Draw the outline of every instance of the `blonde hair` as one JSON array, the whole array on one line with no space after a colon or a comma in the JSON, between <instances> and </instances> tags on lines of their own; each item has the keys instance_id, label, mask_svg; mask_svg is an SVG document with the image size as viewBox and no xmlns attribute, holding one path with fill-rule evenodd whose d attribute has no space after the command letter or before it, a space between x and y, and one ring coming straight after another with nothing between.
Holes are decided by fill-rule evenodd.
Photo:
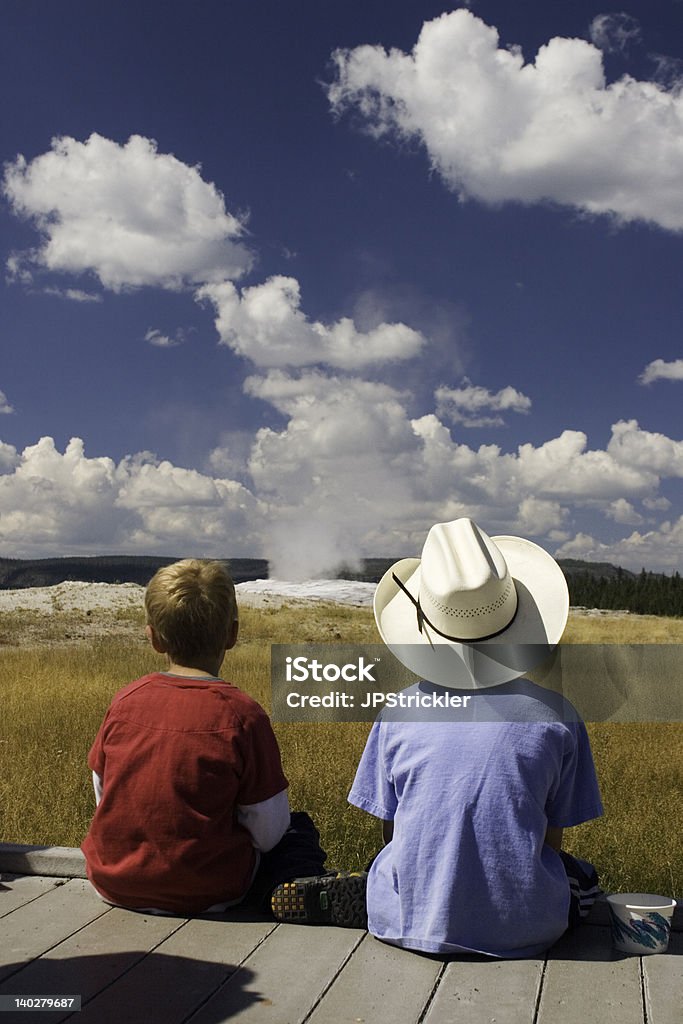
<instances>
[{"instance_id":1,"label":"blonde hair","mask_svg":"<svg viewBox=\"0 0 683 1024\"><path fill-rule=\"evenodd\" d=\"M152 626L173 661L185 665L198 656L218 654L224 649L237 618L237 607L234 584L225 566L217 561L186 559L158 569L145 589L144 604L148 624Z\"/></svg>"}]
</instances>

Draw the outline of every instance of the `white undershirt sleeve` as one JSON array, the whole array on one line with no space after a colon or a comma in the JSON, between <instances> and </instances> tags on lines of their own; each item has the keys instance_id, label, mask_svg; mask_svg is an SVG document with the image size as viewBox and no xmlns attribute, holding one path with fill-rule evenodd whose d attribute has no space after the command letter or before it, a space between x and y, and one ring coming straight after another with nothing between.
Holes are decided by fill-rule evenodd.
<instances>
[{"instance_id":1,"label":"white undershirt sleeve","mask_svg":"<svg viewBox=\"0 0 683 1024\"><path fill-rule=\"evenodd\" d=\"M103 782L101 778L97 773L93 771L92 773L93 785L95 793L96 805L100 802L102 796L103 786Z\"/></svg>"},{"instance_id":2,"label":"white undershirt sleeve","mask_svg":"<svg viewBox=\"0 0 683 1024\"><path fill-rule=\"evenodd\" d=\"M252 805L238 805L237 820L251 833L253 846L261 852L267 852L273 848L283 836L290 824L290 816L287 789L266 800Z\"/></svg>"}]
</instances>

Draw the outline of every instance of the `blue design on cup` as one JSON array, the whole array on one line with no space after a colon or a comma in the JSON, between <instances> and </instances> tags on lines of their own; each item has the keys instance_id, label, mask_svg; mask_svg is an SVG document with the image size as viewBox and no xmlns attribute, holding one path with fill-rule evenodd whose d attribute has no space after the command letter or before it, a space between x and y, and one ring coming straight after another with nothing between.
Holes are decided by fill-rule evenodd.
<instances>
[{"instance_id":1,"label":"blue design on cup","mask_svg":"<svg viewBox=\"0 0 683 1024\"><path fill-rule=\"evenodd\" d=\"M610 916L612 937L615 942L630 941L652 949L666 943L668 939L670 928L670 920L657 912L650 912L640 920L635 920L627 924L617 918L616 914L612 912Z\"/></svg>"}]
</instances>

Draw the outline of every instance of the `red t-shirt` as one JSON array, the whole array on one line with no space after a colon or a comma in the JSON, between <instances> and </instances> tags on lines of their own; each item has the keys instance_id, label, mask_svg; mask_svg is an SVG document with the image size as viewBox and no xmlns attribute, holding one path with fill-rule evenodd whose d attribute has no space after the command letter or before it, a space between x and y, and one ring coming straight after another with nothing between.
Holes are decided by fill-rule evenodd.
<instances>
[{"instance_id":1,"label":"red t-shirt","mask_svg":"<svg viewBox=\"0 0 683 1024\"><path fill-rule=\"evenodd\" d=\"M237 822L237 807L266 801L287 787L279 750L268 716L256 701L225 681L154 673L131 683L115 695L87 759L89 766L103 779L103 793L83 845L89 879L106 900L132 908L150 907L181 913L198 913L215 904L240 898L248 889L255 865L255 853L249 832Z\"/></svg>"}]
</instances>

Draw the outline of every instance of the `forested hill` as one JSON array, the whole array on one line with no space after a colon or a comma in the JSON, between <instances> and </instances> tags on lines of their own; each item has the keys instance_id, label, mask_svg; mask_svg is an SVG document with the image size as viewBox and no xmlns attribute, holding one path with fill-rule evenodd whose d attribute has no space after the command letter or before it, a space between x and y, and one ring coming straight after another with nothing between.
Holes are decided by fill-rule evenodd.
<instances>
[{"instance_id":1,"label":"forested hill","mask_svg":"<svg viewBox=\"0 0 683 1024\"><path fill-rule=\"evenodd\" d=\"M649 572L634 573L606 562L588 562L571 559L560 559L559 563L567 579L571 606L631 611L635 613L668 616L683 616L683 581L677 571L671 576ZM342 578L378 581L394 560L390 559L365 559L360 569L349 569L338 573Z\"/></svg>"},{"instance_id":2,"label":"forested hill","mask_svg":"<svg viewBox=\"0 0 683 1024\"><path fill-rule=\"evenodd\" d=\"M28 560L0 558L0 589L17 589L48 586L67 581L117 583L132 582L145 586L159 567L173 563L178 558L157 556L116 556L71 557ZM235 583L268 577L268 562L262 559L237 559L224 560Z\"/></svg>"},{"instance_id":3,"label":"forested hill","mask_svg":"<svg viewBox=\"0 0 683 1024\"><path fill-rule=\"evenodd\" d=\"M590 562L568 559L559 561L568 582L571 605L591 608L622 609L641 614L683 616L683 581L678 571L670 576L644 571L635 573L605 562ZM118 583L131 582L145 585L159 567L176 561L174 557L117 555L113 556L74 557L28 560L0 558L0 589L15 589L48 586L67 581ZM340 578L377 582L395 560L391 558L368 558L361 561L360 565L339 570L336 575ZM268 562L262 559L236 558L225 560L236 583L268 577Z\"/></svg>"},{"instance_id":4,"label":"forested hill","mask_svg":"<svg viewBox=\"0 0 683 1024\"><path fill-rule=\"evenodd\" d=\"M634 613L668 616L683 616L683 580L678 572L668 575L642 571L636 574L607 563L584 563L573 560L559 560L568 582L571 605L591 608L614 609L625 609Z\"/></svg>"}]
</instances>

